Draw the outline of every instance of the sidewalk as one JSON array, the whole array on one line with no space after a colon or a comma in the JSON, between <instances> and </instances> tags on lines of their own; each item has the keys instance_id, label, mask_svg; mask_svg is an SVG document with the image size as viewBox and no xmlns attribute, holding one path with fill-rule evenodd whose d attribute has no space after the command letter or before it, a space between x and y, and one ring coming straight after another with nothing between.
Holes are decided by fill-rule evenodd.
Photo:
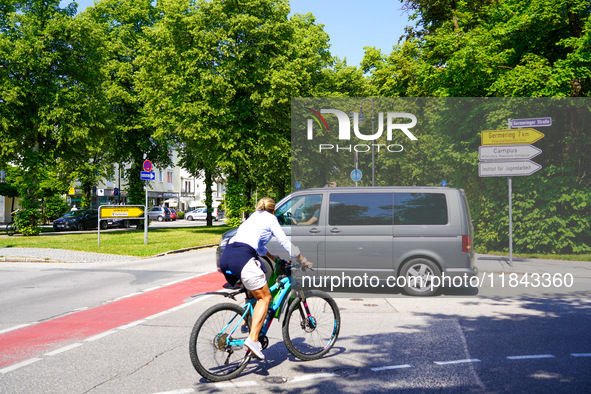
<instances>
[{"instance_id":1,"label":"sidewalk","mask_svg":"<svg viewBox=\"0 0 591 394\"><path fill-rule=\"evenodd\" d=\"M136 260L142 257L132 256L84 252L60 249L40 248L26 248L12 247L8 248L2 247L0 250L0 262L52 262L75 263L108 262L127 260Z\"/></svg>"},{"instance_id":2,"label":"sidewalk","mask_svg":"<svg viewBox=\"0 0 591 394\"><path fill-rule=\"evenodd\" d=\"M499 256L476 254L476 265L480 272L493 273L558 273L564 272L569 269L582 269L587 270L591 269L591 262L581 261L558 260L538 259L532 259L517 257L513 257L513 261L510 265L508 256Z\"/></svg>"}]
</instances>

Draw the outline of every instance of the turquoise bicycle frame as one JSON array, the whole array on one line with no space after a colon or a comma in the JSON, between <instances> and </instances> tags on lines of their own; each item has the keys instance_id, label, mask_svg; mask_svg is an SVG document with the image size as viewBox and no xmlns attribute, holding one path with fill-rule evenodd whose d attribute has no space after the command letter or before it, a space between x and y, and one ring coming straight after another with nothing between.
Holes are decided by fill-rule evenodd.
<instances>
[{"instance_id":1,"label":"turquoise bicycle frame","mask_svg":"<svg viewBox=\"0 0 591 394\"><path fill-rule=\"evenodd\" d=\"M278 315L278 312L284 303L285 297L289 294L292 287L291 278L287 277L278 281L268 289L273 293L279 290L275 295L269 307L266 319L260 334L262 335L266 335L274 317ZM226 339L226 343L231 346L239 346L244 344L244 339L233 339L232 336L237 329L242 326L242 323L248 314L252 315L257 299L249 299L244 307L245 310L241 317L234 326ZM224 328L221 332L225 332L233 324L234 318Z\"/></svg>"}]
</instances>

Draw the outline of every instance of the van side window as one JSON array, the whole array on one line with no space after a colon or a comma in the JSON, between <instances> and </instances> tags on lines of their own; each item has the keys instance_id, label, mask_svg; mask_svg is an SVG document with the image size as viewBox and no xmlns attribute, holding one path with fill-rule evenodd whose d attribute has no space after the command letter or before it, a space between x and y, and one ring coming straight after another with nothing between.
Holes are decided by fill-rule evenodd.
<instances>
[{"instance_id":1,"label":"van side window","mask_svg":"<svg viewBox=\"0 0 591 394\"><path fill-rule=\"evenodd\" d=\"M330 197L329 218L329 225L333 226L348 225L392 225L393 221L393 193L331 193Z\"/></svg>"},{"instance_id":2,"label":"van side window","mask_svg":"<svg viewBox=\"0 0 591 394\"><path fill-rule=\"evenodd\" d=\"M318 221L320 217L320 211L322 200L322 194L314 194L312 195L296 196L279 207L275 213L281 226L302 225L318 225Z\"/></svg>"},{"instance_id":3,"label":"van side window","mask_svg":"<svg viewBox=\"0 0 591 394\"><path fill-rule=\"evenodd\" d=\"M448 223L448 216L446 199L445 194L435 193L394 193L394 225L444 225Z\"/></svg>"}]
</instances>

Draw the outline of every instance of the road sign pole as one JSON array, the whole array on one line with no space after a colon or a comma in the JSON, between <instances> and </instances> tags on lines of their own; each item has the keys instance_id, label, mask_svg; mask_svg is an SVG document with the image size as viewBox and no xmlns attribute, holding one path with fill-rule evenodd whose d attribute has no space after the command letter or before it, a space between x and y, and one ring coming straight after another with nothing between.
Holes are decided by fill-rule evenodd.
<instances>
[{"instance_id":1,"label":"road sign pole","mask_svg":"<svg viewBox=\"0 0 591 394\"><path fill-rule=\"evenodd\" d=\"M512 240L513 236L512 231L512 177L508 177L508 193L509 215L509 255L510 253L509 260L509 265L512 266L513 264L513 255Z\"/></svg>"},{"instance_id":2,"label":"road sign pole","mask_svg":"<svg viewBox=\"0 0 591 394\"><path fill-rule=\"evenodd\" d=\"M144 219L144 242L146 246L148 243L148 187L149 181L145 181L145 198Z\"/></svg>"},{"instance_id":3,"label":"road sign pole","mask_svg":"<svg viewBox=\"0 0 591 394\"><path fill-rule=\"evenodd\" d=\"M509 215L509 255L510 253L509 260L509 265L513 267L513 253L512 240L513 236L512 231L512 177L510 176L506 179L508 179L508 193ZM508 122L508 129L511 129L511 120L509 117Z\"/></svg>"}]
</instances>

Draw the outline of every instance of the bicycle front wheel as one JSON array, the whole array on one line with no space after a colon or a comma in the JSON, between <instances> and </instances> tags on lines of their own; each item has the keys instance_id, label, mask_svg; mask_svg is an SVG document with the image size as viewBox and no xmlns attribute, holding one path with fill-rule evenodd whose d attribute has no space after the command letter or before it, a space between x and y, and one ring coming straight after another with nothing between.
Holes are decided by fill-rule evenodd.
<instances>
[{"instance_id":1,"label":"bicycle front wheel","mask_svg":"<svg viewBox=\"0 0 591 394\"><path fill-rule=\"evenodd\" d=\"M14 223L10 223L6 225L6 230L5 230L7 235L9 236L13 236L14 235L16 231L16 227L15 227Z\"/></svg>"},{"instance_id":2,"label":"bicycle front wheel","mask_svg":"<svg viewBox=\"0 0 591 394\"><path fill-rule=\"evenodd\" d=\"M209 380L214 382L232 379L238 376L244 369L250 359L247 347L243 345L243 341L247 338L250 326L249 319L243 320L242 316L244 309L233 303L223 303L211 307L198 319L193 328L190 340L190 357L194 367L200 375ZM246 328L242 330L242 325L245 320Z\"/></svg>"},{"instance_id":3,"label":"bicycle front wheel","mask_svg":"<svg viewBox=\"0 0 591 394\"><path fill-rule=\"evenodd\" d=\"M289 306L287 316L282 329L284 342L289 351L296 357L305 361L315 360L321 358L332 348L338 337L340 326L340 315L336 301L326 293L318 290L312 290L305 293L305 299L295 298Z\"/></svg>"}]
</instances>

